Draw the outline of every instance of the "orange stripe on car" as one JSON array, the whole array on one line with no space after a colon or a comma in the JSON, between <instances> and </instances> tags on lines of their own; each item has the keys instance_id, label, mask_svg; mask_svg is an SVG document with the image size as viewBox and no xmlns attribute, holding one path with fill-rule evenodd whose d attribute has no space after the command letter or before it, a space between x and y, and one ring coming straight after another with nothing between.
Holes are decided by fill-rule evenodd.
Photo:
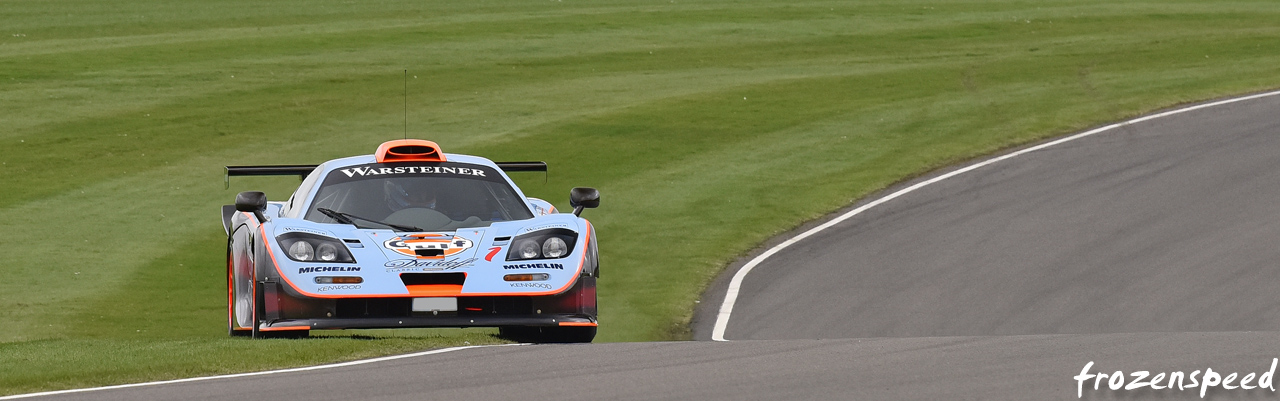
<instances>
[{"instance_id":1,"label":"orange stripe on car","mask_svg":"<svg viewBox=\"0 0 1280 401\"><path fill-rule=\"evenodd\" d=\"M284 331L305 330L310 330L310 326L284 326L282 327L261 327L258 331Z\"/></svg>"},{"instance_id":2,"label":"orange stripe on car","mask_svg":"<svg viewBox=\"0 0 1280 401\"><path fill-rule=\"evenodd\" d=\"M233 281L234 273L233 254L232 256L228 250L228 318L229 326L233 330L243 330L237 327L237 322L235 322L233 311L234 307L233 295L234 291L234 285Z\"/></svg>"},{"instance_id":3,"label":"orange stripe on car","mask_svg":"<svg viewBox=\"0 0 1280 401\"><path fill-rule=\"evenodd\" d=\"M462 285L458 284L424 284L420 285L406 285L410 295L417 297L455 297L461 295Z\"/></svg>"}]
</instances>

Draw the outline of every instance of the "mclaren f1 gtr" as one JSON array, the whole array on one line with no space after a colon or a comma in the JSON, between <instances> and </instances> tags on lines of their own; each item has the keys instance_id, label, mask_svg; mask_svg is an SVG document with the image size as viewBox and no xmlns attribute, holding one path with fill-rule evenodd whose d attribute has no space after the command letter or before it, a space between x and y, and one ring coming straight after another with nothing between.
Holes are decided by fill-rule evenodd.
<instances>
[{"instance_id":1,"label":"mclaren f1 gtr","mask_svg":"<svg viewBox=\"0 0 1280 401\"><path fill-rule=\"evenodd\" d=\"M596 283L599 273L596 235L590 222L580 217L582 210L599 206L599 192L589 187L570 190L571 213L560 213L550 202L525 196L505 171L547 171L545 162L496 163L481 157L443 153L435 142L407 139L383 143L374 154L337 159L317 165L227 166L227 176L294 175L306 177L286 201L268 201L262 192L239 192L233 205L222 206L222 218L227 237L227 323L230 336L298 337L320 329L455 327L498 327L502 337L531 342L591 342L597 330Z\"/></svg>"}]
</instances>

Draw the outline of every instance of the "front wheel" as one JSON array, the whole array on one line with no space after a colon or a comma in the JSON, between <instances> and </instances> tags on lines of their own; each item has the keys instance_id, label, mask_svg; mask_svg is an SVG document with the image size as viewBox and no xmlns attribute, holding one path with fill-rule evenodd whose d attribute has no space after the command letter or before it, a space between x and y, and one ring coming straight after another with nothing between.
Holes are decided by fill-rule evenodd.
<instances>
[{"instance_id":1,"label":"front wheel","mask_svg":"<svg viewBox=\"0 0 1280 401\"><path fill-rule=\"evenodd\" d=\"M252 335L252 331L244 329L252 319L250 302L246 293L247 285L242 277L244 273L236 271L231 255L229 253L227 274L228 278L228 323L227 321L229 335L235 337Z\"/></svg>"},{"instance_id":2,"label":"front wheel","mask_svg":"<svg viewBox=\"0 0 1280 401\"><path fill-rule=\"evenodd\" d=\"M593 326L505 326L499 328L499 336L512 341L532 343L588 343L592 342L597 332L597 327Z\"/></svg>"},{"instance_id":3,"label":"front wheel","mask_svg":"<svg viewBox=\"0 0 1280 401\"><path fill-rule=\"evenodd\" d=\"M246 308L251 310L252 322L252 330L247 331L252 338L259 339L301 339L309 337L309 330L276 330L266 331L262 330L263 320L258 316L267 316L264 309L266 292L264 286L273 284L253 281L249 284L252 289L252 296L247 298L253 302Z\"/></svg>"},{"instance_id":4,"label":"front wheel","mask_svg":"<svg viewBox=\"0 0 1280 401\"><path fill-rule=\"evenodd\" d=\"M309 330L285 330L283 331L272 331L268 332L260 331L257 338L286 339L304 339L309 338Z\"/></svg>"}]
</instances>

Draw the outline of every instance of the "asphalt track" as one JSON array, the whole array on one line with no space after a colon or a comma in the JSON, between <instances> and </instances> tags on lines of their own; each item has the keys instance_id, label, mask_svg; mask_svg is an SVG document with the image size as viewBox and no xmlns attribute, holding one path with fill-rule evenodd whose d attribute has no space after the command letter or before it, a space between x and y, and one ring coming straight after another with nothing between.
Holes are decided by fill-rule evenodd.
<instances>
[{"instance_id":1,"label":"asphalt track","mask_svg":"<svg viewBox=\"0 0 1280 401\"><path fill-rule=\"evenodd\" d=\"M1280 354L1280 291L1275 290L1280 233L1280 96L1269 96L1136 123L1005 160L930 185L870 209L772 255L746 276L724 335L730 342L698 342L520 346L479 348L337 368L56 395L39 399L143 400L154 399L357 399L380 400L469 399L1076 399L1078 382L1073 379L1092 360L1092 372L1189 372L1211 368L1216 372L1265 373ZM1083 386L1084 399L1199 399L1199 388L1123 391L1093 390L1093 380ZM695 338L708 339L733 268L709 292L695 318ZM1280 399L1280 392L1213 388L1208 398Z\"/></svg>"},{"instance_id":2,"label":"asphalt track","mask_svg":"<svg viewBox=\"0 0 1280 401\"><path fill-rule=\"evenodd\" d=\"M1075 398L1076 388L1071 376L1078 374L1090 355L1111 360L1142 360L1141 364L1099 363L1102 369L1169 371L1211 368L1228 372L1258 372L1268 369L1268 351L1280 350L1280 337L1269 333L1231 333L1209 334L1152 333L1136 334L816 340L545 345L483 348L371 364L294 373L79 393L38 399L121 401L154 400L533 400L668 399L691 400L890 399L1020 399ZM1086 399L1105 399L1150 396L1198 397L1198 388L1181 391L1099 392L1089 388ZM1275 399L1269 391L1226 391L1214 388L1209 395ZM1205 347L1181 348L1191 342Z\"/></svg>"},{"instance_id":3,"label":"asphalt track","mask_svg":"<svg viewBox=\"0 0 1280 401\"><path fill-rule=\"evenodd\" d=\"M1010 335L1088 333L1280 330L1280 245L1280 100L1278 95L1141 122L1030 153L941 181L876 207L773 255L742 282L741 293L725 334L730 340Z\"/></svg>"}]
</instances>

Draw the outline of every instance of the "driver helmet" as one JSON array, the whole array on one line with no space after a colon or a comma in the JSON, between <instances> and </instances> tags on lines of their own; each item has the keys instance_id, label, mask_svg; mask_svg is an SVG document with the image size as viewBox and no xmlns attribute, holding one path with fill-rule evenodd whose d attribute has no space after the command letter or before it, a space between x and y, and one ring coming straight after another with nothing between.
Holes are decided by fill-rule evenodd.
<instances>
[{"instance_id":1,"label":"driver helmet","mask_svg":"<svg viewBox=\"0 0 1280 401\"><path fill-rule=\"evenodd\" d=\"M384 191L386 195L387 206L393 212L408 208L422 208L435 209L436 205L435 187L428 185L413 185L405 183L398 183L397 180L386 180L384 183Z\"/></svg>"}]
</instances>

